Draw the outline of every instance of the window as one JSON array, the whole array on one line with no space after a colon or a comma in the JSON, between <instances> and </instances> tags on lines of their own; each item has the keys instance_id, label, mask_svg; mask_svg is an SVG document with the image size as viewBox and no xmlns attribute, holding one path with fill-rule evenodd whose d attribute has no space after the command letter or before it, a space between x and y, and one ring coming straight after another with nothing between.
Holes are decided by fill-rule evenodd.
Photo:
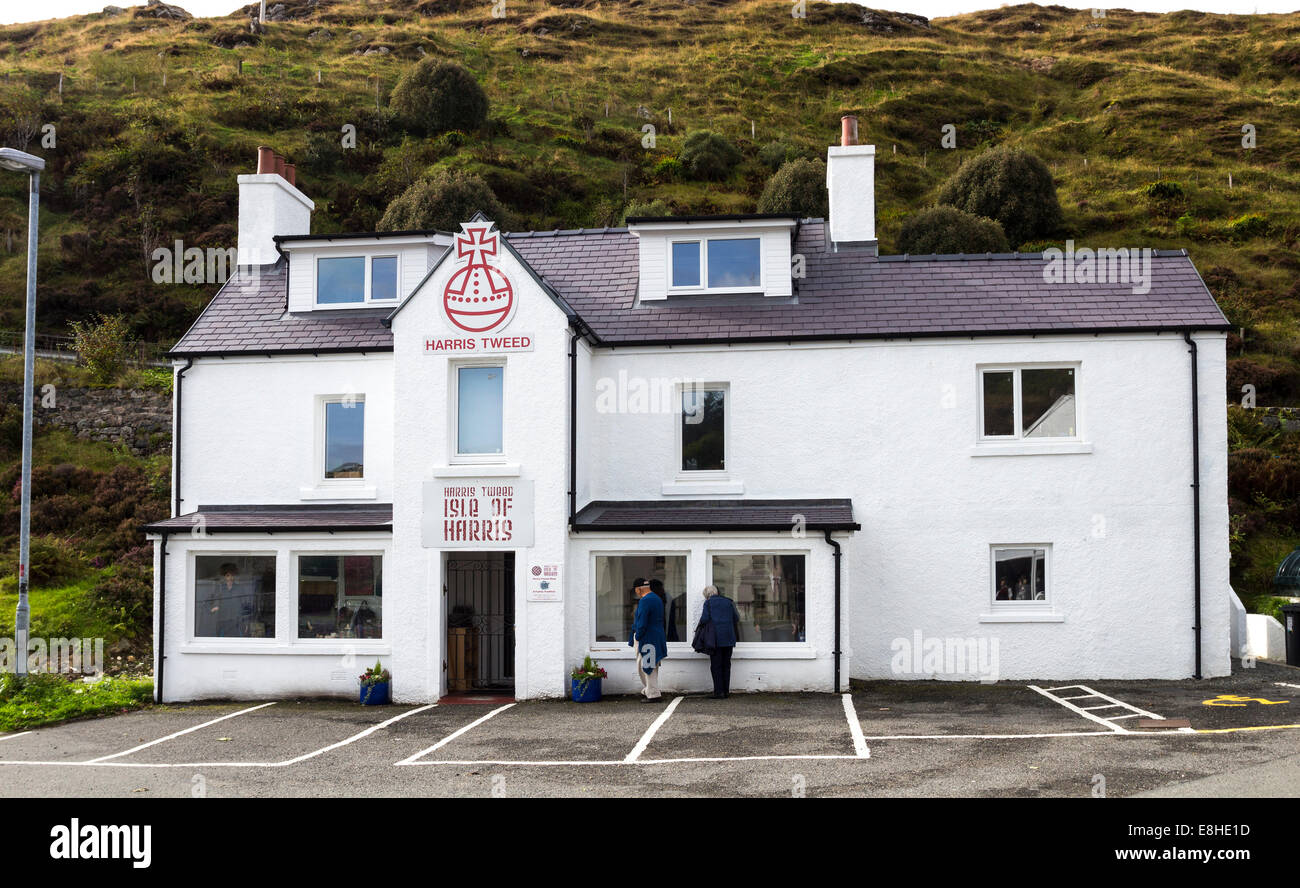
<instances>
[{"instance_id":1,"label":"window","mask_svg":"<svg viewBox=\"0 0 1300 888\"><path fill-rule=\"evenodd\" d=\"M690 242L676 242L672 244L672 287L697 287L701 284L700 267L700 245L698 241Z\"/></svg>"},{"instance_id":2,"label":"window","mask_svg":"<svg viewBox=\"0 0 1300 888\"><path fill-rule=\"evenodd\" d=\"M298 558L298 638L323 638L382 639L382 556L361 554L335 555L302 554Z\"/></svg>"},{"instance_id":3,"label":"window","mask_svg":"<svg viewBox=\"0 0 1300 888\"><path fill-rule=\"evenodd\" d=\"M499 455L503 453L503 387L504 367L500 365L488 366L462 366L457 368L455 449L458 455Z\"/></svg>"},{"instance_id":4,"label":"window","mask_svg":"<svg viewBox=\"0 0 1300 888\"><path fill-rule=\"evenodd\" d=\"M324 479L360 479L364 477L364 400L360 398L345 398L337 400L327 400L324 404Z\"/></svg>"},{"instance_id":5,"label":"window","mask_svg":"<svg viewBox=\"0 0 1300 888\"><path fill-rule=\"evenodd\" d=\"M665 610L667 641L689 642L693 626L688 629L687 616L686 556L648 553L631 555L597 555L595 559L595 642L600 643L615 643L625 646L632 627L636 603L631 586L635 579L657 580L662 583L667 601Z\"/></svg>"},{"instance_id":6,"label":"window","mask_svg":"<svg viewBox=\"0 0 1300 888\"><path fill-rule=\"evenodd\" d=\"M682 390L681 446L683 471L725 471L725 411L726 389L722 387L689 387Z\"/></svg>"},{"instance_id":7,"label":"window","mask_svg":"<svg viewBox=\"0 0 1300 888\"><path fill-rule=\"evenodd\" d=\"M758 237L748 238L711 238L706 240L676 241L671 243L671 288L701 288L722 290L749 289L759 288L762 284L761 261L761 242Z\"/></svg>"},{"instance_id":8,"label":"window","mask_svg":"<svg viewBox=\"0 0 1300 888\"><path fill-rule=\"evenodd\" d=\"M376 256L367 261L367 257L323 257L317 259L317 286L316 301L318 305L358 305L370 302L390 302L396 300L398 293L398 260L396 256Z\"/></svg>"},{"instance_id":9,"label":"window","mask_svg":"<svg viewBox=\"0 0 1300 888\"><path fill-rule=\"evenodd\" d=\"M1013 607L1026 602L1046 602L1048 589L1047 572L1047 547L1034 547L994 546L992 550L992 594L995 607Z\"/></svg>"},{"instance_id":10,"label":"window","mask_svg":"<svg viewBox=\"0 0 1300 888\"><path fill-rule=\"evenodd\" d=\"M802 642L806 641L805 618L805 556L801 554L744 554L714 554L711 558L711 582L720 592L733 600L739 613L741 628L740 642Z\"/></svg>"},{"instance_id":11,"label":"window","mask_svg":"<svg viewBox=\"0 0 1300 888\"><path fill-rule=\"evenodd\" d=\"M228 555L197 555L194 562L195 638L275 638L276 556Z\"/></svg>"},{"instance_id":12,"label":"window","mask_svg":"<svg viewBox=\"0 0 1300 888\"><path fill-rule=\"evenodd\" d=\"M987 369L981 370L981 434L982 438L1031 439L1077 438L1076 403L1076 367L1025 367L1023 368Z\"/></svg>"}]
</instances>

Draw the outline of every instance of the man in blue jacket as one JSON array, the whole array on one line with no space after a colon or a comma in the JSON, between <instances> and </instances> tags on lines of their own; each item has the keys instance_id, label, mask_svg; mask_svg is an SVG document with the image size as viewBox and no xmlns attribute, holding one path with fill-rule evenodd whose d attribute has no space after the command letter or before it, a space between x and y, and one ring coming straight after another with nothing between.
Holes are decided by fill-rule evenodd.
<instances>
[{"instance_id":1,"label":"man in blue jacket","mask_svg":"<svg viewBox=\"0 0 1300 888\"><path fill-rule=\"evenodd\" d=\"M659 596L652 593L649 581L638 577L633 584L633 594L638 600L628 644L636 650L638 667L637 672L642 685L642 703L660 702L661 697L658 685L659 664L667 655L664 606Z\"/></svg>"}]
</instances>

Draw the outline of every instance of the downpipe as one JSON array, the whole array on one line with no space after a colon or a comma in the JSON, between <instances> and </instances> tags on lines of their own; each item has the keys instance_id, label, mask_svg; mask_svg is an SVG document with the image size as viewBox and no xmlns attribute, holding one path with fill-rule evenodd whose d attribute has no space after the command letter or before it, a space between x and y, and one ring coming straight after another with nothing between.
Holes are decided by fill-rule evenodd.
<instances>
[{"instance_id":1,"label":"downpipe","mask_svg":"<svg viewBox=\"0 0 1300 888\"><path fill-rule=\"evenodd\" d=\"M842 552L840 543L833 539L831 529L824 529L825 541L833 547L834 569L834 647L833 651L834 667L834 692L839 694L841 686L841 566Z\"/></svg>"},{"instance_id":2,"label":"downpipe","mask_svg":"<svg viewBox=\"0 0 1300 888\"><path fill-rule=\"evenodd\" d=\"M1184 331L1184 338L1188 345L1191 358L1192 396L1192 410L1191 414L1193 475L1192 485L1193 497L1194 588L1194 610L1195 660L1194 679L1202 679L1202 623L1201 604L1202 594L1199 447L1198 349L1190 331Z\"/></svg>"}]
</instances>

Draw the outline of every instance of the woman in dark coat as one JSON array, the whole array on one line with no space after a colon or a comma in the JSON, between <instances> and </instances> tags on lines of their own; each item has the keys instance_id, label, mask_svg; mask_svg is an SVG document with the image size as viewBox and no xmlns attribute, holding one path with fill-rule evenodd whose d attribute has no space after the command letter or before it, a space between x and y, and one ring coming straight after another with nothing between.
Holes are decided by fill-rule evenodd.
<instances>
[{"instance_id":1,"label":"woman in dark coat","mask_svg":"<svg viewBox=\"0 0 1300 888\"><path fill-rule=\"evenodd\" d=\"M711 672L714 687L713 700L729 697L732 652L741 635L740 623L738 612L733 602L719 593L715 585L705 586L703 593L705 598L699 626L705 629L706 646L709 651Z\"/></svg>"}]
</instances>

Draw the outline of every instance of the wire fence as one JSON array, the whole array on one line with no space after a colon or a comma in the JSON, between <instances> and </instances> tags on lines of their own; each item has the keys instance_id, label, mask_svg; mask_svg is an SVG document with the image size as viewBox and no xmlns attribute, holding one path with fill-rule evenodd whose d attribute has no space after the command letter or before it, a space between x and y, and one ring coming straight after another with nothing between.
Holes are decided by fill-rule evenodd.
<instances>
[{"instance_id":1,"label":"wire fence","mask_svg":"<svg viewBox=\"0 0 1300 888\"><path fill-rule=\"evenodd\" d=\"M38 333L34 338L36 356L44 359L74 362L79 360L74 338L70 336ZM171 342L155 342L135 341L127 344L125 360L128 365L137 367L160 366L170 366L165 354L171 346ZM25 333L21 331L0 331L0 354L23 354L25 347Z\"/></svg>"}]
</instances>

